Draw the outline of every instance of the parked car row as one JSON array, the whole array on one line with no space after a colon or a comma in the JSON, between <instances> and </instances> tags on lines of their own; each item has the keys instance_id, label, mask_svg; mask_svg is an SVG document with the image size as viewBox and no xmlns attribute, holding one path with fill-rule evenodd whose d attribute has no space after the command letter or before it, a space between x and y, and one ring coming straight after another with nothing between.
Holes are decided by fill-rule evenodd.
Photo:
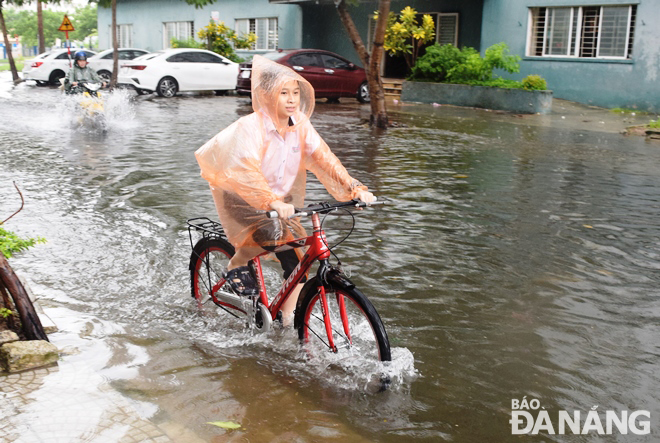
<instances>
[{"instance_id":1,"label":"parked car row","mask_svg":"<svg viewBox=\"0 0 660 443\"><path fill-rule=\"evenodd\" d=\"M178 92L211 90L219 94L234 90L240 95L249 95L251 90L251 62L238 64L211 51L187 48L167 49L150 53L142 49L120 48L119 56L118 84L134 88L138 94L156 93L162 97L174 97ZM264 54L267 58L293 69L313 85L317 98L337 99L341 97L356 97L362 104L370 101L365 71L342 57L329 51L310 49L297 50L279 50ZM33 80L40 84L50 84L57 85L70 69L73 50L59 49L42 54L25 63L23 74L24 80ZM103 79L111 80L114 51L110 49L97 54L93 51L86 50L90 67L96 70Z\"/></svg>"}]
</instances>

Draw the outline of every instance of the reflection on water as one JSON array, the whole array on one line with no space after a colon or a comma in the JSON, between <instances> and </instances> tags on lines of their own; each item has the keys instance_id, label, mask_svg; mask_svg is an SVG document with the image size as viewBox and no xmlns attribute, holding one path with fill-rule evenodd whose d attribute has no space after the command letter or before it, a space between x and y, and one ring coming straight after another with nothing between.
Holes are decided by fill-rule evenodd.
<instances>
[{"instance_id":1,"label":"reflection on water","mask_svg":"<svg viewBox=\"0 0 660 443\"><path fill-rule=\"evenodd\" d=\"M11 130L0 130L1 159L0 198L3 214L13 207L12 179L18 182L26 197L26 209L8 228L26 235L43 235L49 242L14 260L15 267L28 271L33 289L55 304L120 325L124 332L107 334L140 360L123 377L110 377L114 387L132 399L157 405L151 419L158 423L176 423L209 442L224 431L208 426L207 421L234 420L244 425L241 434L252 441L342 439L346 441L511 441L511 399L537 398L547 410L587 410L597 404L604 410L650 410L653 418L660 411L657 387L660 246L660 187L657 180L660 151L642 140L601 133L533 126L475 110L406 107L392 117L401 125L380 135L358 124L369 107L318 104L313 123L352 173L395 204L359 213L354 234L337 251L351 269L354 282L373 300L386 325L394 351L395 384L389 392L371 396L361 389L362 382L305 361L292 332L252 336L239 324L199 313L190 297L187 271L189 248L184 221L193 216L216 216L207 186L201 178L192 152L221 129L251 111L246 98L202 96L134 101L130 116L104 135L69 130L51 107L60 99L55 90L22 85L1 101L0 116ZM349 224L345 217L329 217L326 223L335 232L330 240L340 240ZM309 201L328 198L320 183L310 179ZM547 434L531 441L563 440Z\"/></svg>"}]
</instances>

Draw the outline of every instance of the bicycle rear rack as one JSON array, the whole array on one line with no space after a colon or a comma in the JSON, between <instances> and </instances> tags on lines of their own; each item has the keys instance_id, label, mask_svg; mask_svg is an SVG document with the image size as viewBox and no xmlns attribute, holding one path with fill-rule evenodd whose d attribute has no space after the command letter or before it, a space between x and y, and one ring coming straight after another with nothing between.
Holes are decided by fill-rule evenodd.
<instances>
[{"instance_id":1,"label":"bicycle rear rack","mask_svg":"<svg viewBox=\"0 0 660 443\"><path fill-rule=\"evenodd\" d=\"M210 239L222 238L226 240L226 235L221 224L206 217L198 217L187 220L188 230L191 247L194 247L192 236L193 231L201 232L203 238Z\"/></svg>"}]
</instances>

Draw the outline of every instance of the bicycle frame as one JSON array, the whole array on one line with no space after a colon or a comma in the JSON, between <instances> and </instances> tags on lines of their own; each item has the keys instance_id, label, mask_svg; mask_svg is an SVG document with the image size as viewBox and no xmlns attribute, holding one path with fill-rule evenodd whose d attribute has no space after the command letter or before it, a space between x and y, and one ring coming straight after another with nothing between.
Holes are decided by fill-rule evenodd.
<instances>
[{"instance_id":1,"label":"bicycle frame","mask_svg":"<svg viewBox=\"0 0 660 443\"><path fill-rule=\"evenodd\" d=\"M317 272L320 276L324 274L328 267L328 260L331 254L324 231L321 226L320 215L316 213L311 214L313 233L309 236L292 240L277 248L276 252L307 246L308 249L294 270L284 283L271 303L269 303L260 257L270 252L265 252L254 258L251 263L255 271L260 288L259 298L261 303L267 310L270 316L270 322L275 320L283 304L291 295L293 291L312 267L315 261L320 261L320 266ZM328 305L324 286L320 278L319 283L324 322L330 348L337 353L337 348L333 339L331 322L328 312ZM350 332L343 297L338 300L344 331L350 342ZM211 293L212 299L216 300L214 294L224 286L226 280L222 279L213 286ZM238 307L221 302L223 305L238 309Z\"/></svg>"}]
</instances>

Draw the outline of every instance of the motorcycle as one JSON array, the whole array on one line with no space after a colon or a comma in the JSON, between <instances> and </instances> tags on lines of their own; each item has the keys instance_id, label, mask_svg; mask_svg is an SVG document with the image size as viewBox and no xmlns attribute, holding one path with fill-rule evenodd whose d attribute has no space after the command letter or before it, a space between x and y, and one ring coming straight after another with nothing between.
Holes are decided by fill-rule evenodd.
<instances>
[{"instance_id":1,"label":"motorcycle","mask_svg":"<svg viewBox=\"0 0 660 443\"><path fill-rule=\"evenodd\" d=\"M76 118L78 125L105 131L107 128L107 123L104 106L103 95L98 91L102 88L102 83L94 82L79 82L76 86L72 86L68 92L71 95L79 95L80 97L76 107Z\"/></svg>"}]
</instances>

